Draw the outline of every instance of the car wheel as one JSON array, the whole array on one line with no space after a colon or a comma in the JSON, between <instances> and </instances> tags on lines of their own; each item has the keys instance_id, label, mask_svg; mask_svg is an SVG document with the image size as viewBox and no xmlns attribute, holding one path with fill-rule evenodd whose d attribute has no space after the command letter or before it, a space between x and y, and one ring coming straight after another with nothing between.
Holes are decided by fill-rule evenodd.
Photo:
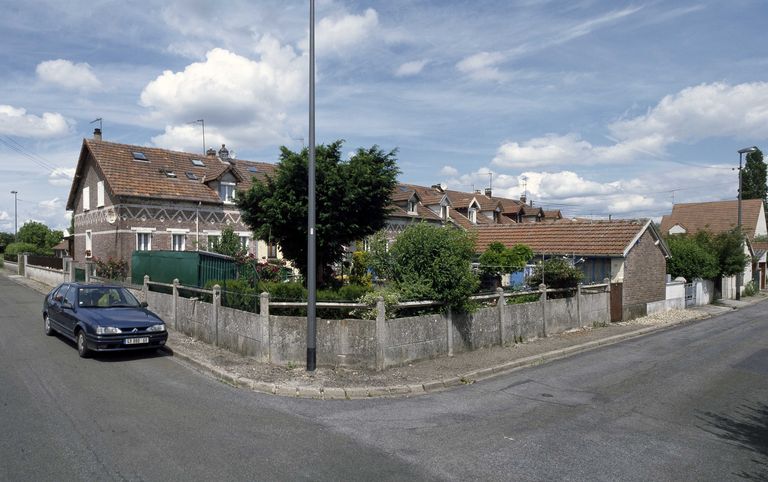
<instances>
[{"instance_id":1,"label":"car wheel","mask_svg":"<svg viewBox=\"0 0 768 482\"><path fill-rule=\"evenodd\" d=\"M90 350L87 348L85 335L82 330L78 332L76 341L77 343L77 347L78 353L81 358L87 358L90 354Z\"/></svg>"},{"instance_id":2,"label":"car wheel","mask_svg":"<svg viewBox=\"0 0 768 482\"><path fill-rule=\"evenodd\" d=\"M51 326L50 320L48 314L44 315L44 331L45 335L50 336L54 335L54 331Z\"/></svg>"}]
</instances>

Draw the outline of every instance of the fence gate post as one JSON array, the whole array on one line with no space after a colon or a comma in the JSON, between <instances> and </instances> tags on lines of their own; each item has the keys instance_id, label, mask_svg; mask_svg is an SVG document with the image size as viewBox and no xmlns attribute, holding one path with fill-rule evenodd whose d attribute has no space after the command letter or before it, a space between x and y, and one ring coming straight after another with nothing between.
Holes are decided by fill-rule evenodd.
<instances>
[{"instance_id":1,"label":"fence gate post","mask_svg":"<svg viewBox=\"0 0 768 482\"><path fill-rule=\"evenodd\" d=\"M263 350L262 356L265 357L265 361L270 362L272 361L271 356L271 327L269 311L269 292L262 292L260 295L260 314L262 334L262 343L266 346L266 350Z\"/></svg>"},{"instance_id":2,"label":"fence gate post","mask_svg":"<svg viewBox=\"0 0 768 482\"><path fill-rule=\"evenodd\" d=\"M24 253L20 255L17 255L17 274L22 276L26 276L27 255L28 254Z\"/></svg>"},{"instance_id":3,"label":"fence gate post","mask_svg":"<svg viewBox=\"0 0 768 482\"><path fill-rule=\"evenodd\" d=\"M179 280L174 278L173 282L172 295L172 303L173 323L174 329L178 330L178 301L179 291L178 293Z\"/></svg>"},{"instance_id":4,"label":"fence gate post","mask_svg":"<svg viewBox=\"0 0 768 482\"><path fill-rule=\"evenodd\" d=\"M503 288L499 287L495 289L498 297L497 304L499 323L500 346L504 346L506 341L506 333L504 319L505 308L506 302Z\"/></svg>"},{"instance_id":5,"label":"fence gate post","mask_svg":"<svg viewBox=\"0 0 768 482\"><path fill-rule=\"evenodd\" d=\"M606 293L608 294L607 298L607 323L610 324L612 320L611 307L611 283L610 278L606 277L603 281L606 285Z\"/></svg>"},{"instance_id":6,"label":"fence gate post","mask_svg":"<svg viewBox=\"0 0 768 482\"><path fill-rule=\"evenodd\" d=\"M213 301L214 335L214 342L215 346L219 347L219 313L221 305L221 286L217 284L213 286Z\"/></svg>"},{"instance_id":7,"label":"fence gate post","mask_svg":"<svg viewBox=\"0 0 768 482\"><path fill-rule=\"evenodd\" d=\"M547 286L543 283L539 285L539 289L541 293L540 298L541 303L542 307L542 329L543 337L547 337L546 314L547 292Z\"/></svg>"},{"instance_id":8,"label":"fence gate post","mask_svg":"<svg viewBox=\"0 0 768 482\"><path fill-rule=\"evenodd\" d=\"M143 280L142 290L143 300L141 301L148 302L148 298L149 284L150 279L149 275L144 275Z\"/></svg>"},{"instance_id":9,"label":"fence gate post","mask_svg":"<svg viewBox=\"0 0 768 482\"><path fill-rule=\"evenodd\" d=\"M70 258L68 262L69 280L71 282L75 282L76 280L75 267L74 259Z\"/></svg>"},{"instance_id":10,"label":"fence gate post","mask_svg":"<svg viewBox=\"0 0 768 482\"><path fill-rule=\"evenodd\" d=\"M452 317L452 310L449 306L446 311L446 328L447 336L446 334L447 344L447 354L450 358L454 355L453 344L453 331L452 326L453 328Z\"/></svg>"},{"instance_id":11,"label":"fence gate post","mask_svg":"<svg viewBox=\"0 0 768 482\"><path fill-rule=\"evenodd\" d=\"M385 303L383 297L378 297L376 304L377 312L375 330L376 328L376 367L377 371L383 370L385 366L385 349L384 345L385 341L385 337L386 323L385 324L386 314Z\"/></svg>"},{"instance_id":12,"label":"fence gate post","mask_svg":"<svg viewBox=\"0 0 768 482\"><path fill-rule=\"evenodd\" d=\"M581 302L582 292L582 283L578 283L577 286L577 294L576 298L577 310L577 318L578 326L580 327L584 326L582 324Z\"/></svg>"}]
</instances>

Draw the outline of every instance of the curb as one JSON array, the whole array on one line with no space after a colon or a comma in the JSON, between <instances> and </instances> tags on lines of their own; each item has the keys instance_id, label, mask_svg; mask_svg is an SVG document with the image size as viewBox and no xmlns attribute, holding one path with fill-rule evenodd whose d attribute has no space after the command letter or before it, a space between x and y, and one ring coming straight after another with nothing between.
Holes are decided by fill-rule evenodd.
<instances>
[{"instance_id":1,"label":"curb","mask_svg":"<svg viewBox=\"0 0 768 482\"><path fill-rule=\"evenodd\" d=\"M233 375L206 362L197 359L182 350L164 347L165 351L173 357L199 371L233 387L249 389L256 392L292 398L327 400L351 400L415 396L438 392L500 376L522 369L539 365L649 334L663 331L687 323L712 318L710 314L700 318L685 320L660 326L651 326L633 331L555 350L515 360L498 365L469 372L459 376L407 385L364 387L321 387L282 385L268 382L263 382Z\"/></svg>"}]
</instances>

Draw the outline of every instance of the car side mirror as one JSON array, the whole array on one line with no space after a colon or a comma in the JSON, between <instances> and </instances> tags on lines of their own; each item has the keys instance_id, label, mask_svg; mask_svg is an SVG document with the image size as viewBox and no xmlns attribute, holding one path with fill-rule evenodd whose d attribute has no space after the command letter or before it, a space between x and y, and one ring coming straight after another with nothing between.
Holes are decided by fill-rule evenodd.
<instances>
[{"instance_id":1,"label":"car side mirror","mask_svg":"<svg viewBox=\"0 0 768 482\"><path fill-rule=\"evenodd\" d=\"M146 301L142 301L141 303L140 301L140 306L145 308L148 307L148 303Z\"/></svg>"},{"instance_id":2,"label":"car side mirror","mask_svg":"<svg viewBox=\"0 0 768 482\"><path fill-rule=\"evenodd\" d=\"M62 302L63 298L64 300L63 296L59 294L54 297L54 300L57 302Z\"/></svg>"}]
</instances>

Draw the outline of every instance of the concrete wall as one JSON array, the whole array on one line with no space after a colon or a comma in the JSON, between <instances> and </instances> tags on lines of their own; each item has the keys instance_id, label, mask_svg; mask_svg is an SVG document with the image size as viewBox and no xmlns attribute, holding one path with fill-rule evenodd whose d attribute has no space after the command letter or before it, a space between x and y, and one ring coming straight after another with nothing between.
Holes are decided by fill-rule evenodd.
<instances>
[{"instance_id":1,"label":"concrete wall","mask_svg":"<svg viewBox=\"0 0 768 482\"><path fill-rule=\"evenodd\" d=\"M63 271L40 266L26 265L24 276L51 286L55 286L69 280L69 273Z\"/></svg>"},{"instance_id":2,"label":"concrete wall","mask_svg":"<svg viewBox=\"0 0 768 482\"><path fill-rule=\"evenodd\" d=\"M339 319L317 319L317 363L322 366L341 366L379 369L424 359L545 336L584 326L609 322L608 293L584 289L581 294L571 298L542 300L520 304L506 304L507 298L494 299L496 306L484 307L471 314L436 314L390 319L381 318L377 320ZM270 316L268 297L262 297L260 314L239 311L219 306L218 294L211 292L213 303L146 290L141 293L141 298L174 329L208 343L279 365L302 364L306 361L306 317Z\"/></svg>"},{"instance_id":3,"label":"concrete wall","mask_svg":"<svg viewBox=\"0 0 768 482\"><path fill-rule=\"evenodd\" d=\"M694 288L696 291L696 295L695 306L701 306L705 305L710 304L714 301L714 297L715 291L714 281L710 280L702 280L694 280Z\"/></svg>"}]
</instances>

